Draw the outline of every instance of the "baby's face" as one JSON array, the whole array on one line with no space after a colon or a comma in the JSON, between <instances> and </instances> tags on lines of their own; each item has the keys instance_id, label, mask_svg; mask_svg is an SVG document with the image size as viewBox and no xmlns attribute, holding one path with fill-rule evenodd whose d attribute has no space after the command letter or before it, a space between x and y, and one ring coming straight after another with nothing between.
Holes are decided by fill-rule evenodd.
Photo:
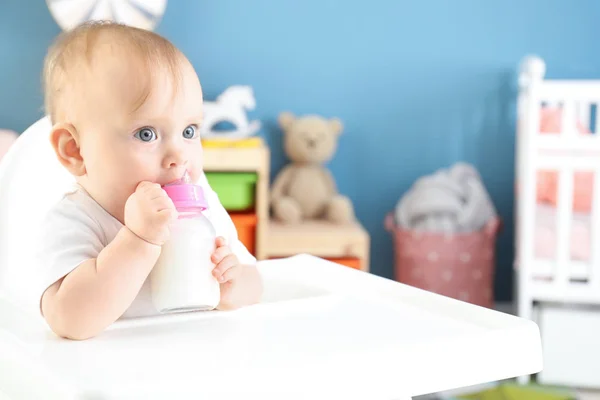
<instances>
[{"instance_id":1,"label":"baby's face","mask_svg":"<svg viewBox=\"0 0 600 400\"><path fill-rule=\"evenodd\" d=\"M202 120L202 90L196 74L191 65L182 60L181 79L176 89L170 74L166 71L157 71L149 97L133 112L131 105L140 92L140 82L131 71L123 71L116 66L110 67L102 74L110 78L109 82L98 83L93 89L93 96L84 96L90 103L85 105L88 109L77 122L77 128L80 133L80 149L85 167L85 175L77 178L84 188L110 213L122 222L125 202L141 181L148 181L164 185L179 179L188 171L193 183L198 180L202 171L202 148L199 136L199 126Z\"/></svg>"}]
</instances>

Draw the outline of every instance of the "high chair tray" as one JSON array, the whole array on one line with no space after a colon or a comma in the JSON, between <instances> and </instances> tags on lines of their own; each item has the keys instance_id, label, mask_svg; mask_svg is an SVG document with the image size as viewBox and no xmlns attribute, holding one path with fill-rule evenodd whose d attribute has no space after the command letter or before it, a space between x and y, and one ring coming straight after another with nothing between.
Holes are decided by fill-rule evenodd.
<instances>
[{"instance_id":1,"label":"high chair tray","mask_svg":"<svg viewBox=\"0 0 600 400\"><path fill-rule=\"evenodd\" d=\"M259 262L259 268L265 279L265 294L261 304L230 312L202 312L118 321L98 337L85 341L70 341L57 338L38 320L34 320L0 297L0 393L11 399L216 399L327 399L406 400L413 396L540 372L543 367L538 327L529 321L447 298L307 255L292 258Z\"/></svg>"}]
</instances>

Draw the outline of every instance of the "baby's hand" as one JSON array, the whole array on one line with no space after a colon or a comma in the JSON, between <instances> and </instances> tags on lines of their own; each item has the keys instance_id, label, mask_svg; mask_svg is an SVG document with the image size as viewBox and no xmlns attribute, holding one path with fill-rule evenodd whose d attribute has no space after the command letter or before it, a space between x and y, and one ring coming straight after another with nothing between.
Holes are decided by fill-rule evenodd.
<instances>
[{"instance_id":1,"label":"baby's hand","mask_svg":"<svg viewBox=\"0 0 600 400\"><path fill-rule=\"evenodd\" d=\"M218 237L216 240L216 249L212 255L211 260L216 265L212 272L214 277L222 284L226 283L236 278L241 273L241 265L237 257L226 243L224 237Z\"/></svg>"},{"instance_id":2,"label":"baby's hand","mask_svg":"<svg viewBox=\"0 0 600 400\"><path fill-rule=\"evenodd\" d=\"M244 285L240 280L244 268L239 261L237 257L226 243L223 237L216 238L216 249L211 258L212 262L216 264L213 270L213 275L220 284L221 294L219 306L216 308L223 309L234 309L242 306L242 302Z\"/></svg>"},{"instance_id":3,"label":"baby's hand","mask_svg":"<svg viewBox=\"0 0 600 400\"><path fill-rule=\"evenodd\" d=\"M139 237L148 242L161 246L168 240L170 234L169 223L178 217L177 211L172 201L159 184L148 182L141 182L137 187L135 192L129 197L125 205L124 218L126 227Z\"/></svg>"}]
</instances>

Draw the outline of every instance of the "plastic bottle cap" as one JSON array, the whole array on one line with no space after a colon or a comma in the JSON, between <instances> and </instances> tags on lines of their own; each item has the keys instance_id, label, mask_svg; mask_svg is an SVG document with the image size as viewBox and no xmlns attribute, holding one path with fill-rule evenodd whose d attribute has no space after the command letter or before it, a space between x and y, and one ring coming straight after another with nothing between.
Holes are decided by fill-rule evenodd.
<instances>
[{"instance_id":1,"label":"plastic bottle cap","mask_svg":"<svg viewBox=\"0 0 600 400\"><path fill-rule=\"evenodd\" d=\"M190 181L189 176L186 172L183 178L179 181L163 186L164 189L173 202L178 211L203 211L208 208L208 204L204 195L203 187L189 183Z\"/></svg>"}]
</instances>

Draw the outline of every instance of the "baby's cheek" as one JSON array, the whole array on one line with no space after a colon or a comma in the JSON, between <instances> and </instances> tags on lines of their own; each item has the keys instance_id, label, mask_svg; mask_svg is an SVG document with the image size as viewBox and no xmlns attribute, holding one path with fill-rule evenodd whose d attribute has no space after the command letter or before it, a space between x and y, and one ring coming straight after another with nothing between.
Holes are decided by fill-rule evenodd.
<instances>
[{"instance_id":1,"label":"baby's cheek","mask_svg":"<svg viewBox=\"0 0 600 400\"><path fill-rule=\"evenodd\" d=\"M124 178L132 182L138 183L144 181L157 182L162 175L161 162L159 158L153 154L149 153L135 152L131 152L128 157L123 157L120 162L121 168L121 173L123 174Z\"/></svg>"},{"instance_id":2,"label":"baby's cheek","mask_svg":"<svg viewBox=\"0 0 600 400\"><path fill-rule=\"evenodd\" d=\"M190 176L192 182L198 182L202 174L203 169L202 168L202 164L201 160L195 160L190 163L190 166L188 172Z\"/></svg>"}]
</instances>

